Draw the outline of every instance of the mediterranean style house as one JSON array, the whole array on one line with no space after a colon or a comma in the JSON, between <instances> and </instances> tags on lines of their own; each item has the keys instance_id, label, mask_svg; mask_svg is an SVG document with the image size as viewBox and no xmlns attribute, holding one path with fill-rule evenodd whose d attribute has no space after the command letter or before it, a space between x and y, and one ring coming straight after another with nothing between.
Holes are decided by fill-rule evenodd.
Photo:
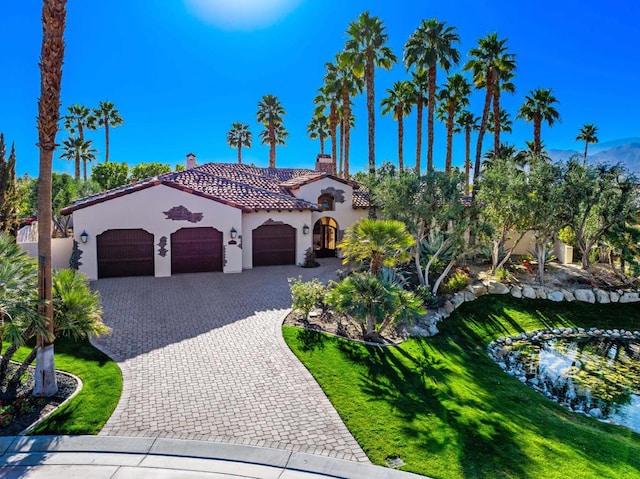
<instances>
[{"instance_id":1,"label":"mediterranean style house","mask_svg":"<svg viewBox=\"0 0 640 479\"><path fill-rule=\"evenodd\" d=\"M234 273L262 265L303 264L306 250L312 248L318 257L336 256L336 247L345 229L367 214L368 196L358 183L339 178L328 173L331 159L319 155L315 169L263 168L240 164L212 163L195 166L195 155L188 154L186 171L163 174L78 200L63 210L62 214L72 214L75 246L75 261L79 270L92 279L119 276L147 275L160 277L183 273L217 271Z\"/></svg>"}]
</instances>

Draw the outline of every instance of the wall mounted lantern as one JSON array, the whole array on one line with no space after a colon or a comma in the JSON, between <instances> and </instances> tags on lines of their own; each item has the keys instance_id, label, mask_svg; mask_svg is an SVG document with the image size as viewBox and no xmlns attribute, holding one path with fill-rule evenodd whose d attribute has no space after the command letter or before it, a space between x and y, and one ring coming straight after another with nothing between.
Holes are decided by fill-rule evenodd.
<instances>
[{"instance_id":1,"label":"wall mounted lantern","mask_svg":"<svg viewBox=\"0 0 640 479\"><path fill-rule=\"evenodd\" d=\"M302 229L304 235L307 235L308 234L310 230L309 226L305 224Z\"/></svg>"},{"instance_id":2,"label":"wall mounted lantern","mask_svg":"<svg viewBox=\"0 0 640 479\"><path fill-rule=\"evenodd\" d=\"M235 240L237 237L237 231L233 226L232 229L230 231L230 235L231 239Z\"/></svg>"},{"instance_id":3,"label":"wall mounted lantern","mask_svg":"<svg viewBox=\"0 0 640 479\"><path fill-rule=\"evenodd\" d=\"M83 231L80 236L81 242L84 244L86 244L88 240L88 236L90 236L85 232L87 231Z\"/></svg>"}]
</instances>

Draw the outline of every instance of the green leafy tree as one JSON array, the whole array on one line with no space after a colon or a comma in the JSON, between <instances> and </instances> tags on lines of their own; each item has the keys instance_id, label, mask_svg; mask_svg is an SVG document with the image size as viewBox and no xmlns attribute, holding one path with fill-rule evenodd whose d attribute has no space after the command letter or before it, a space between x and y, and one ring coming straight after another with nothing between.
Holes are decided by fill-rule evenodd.
<instances>
[{"instance_id":1,"label":"green leafy tree","mask_svg":"<svg viewBox=\"0 0 640 479\"><path fill-rule=\"evenodd\" d=\"M447 144L445 166L445 172L450 175L452 166L452 156L453 134L455 130L455 122L456 116L461 109L469 104L469 97L471 90L471 86L467 80L460 74L455 74L448 77L447 82L439 91L437 97L440 102L440 106L438 110L438 115L441 120L445 122L447 134Z\"/></svg>"},{"instance_id":2,"label":"green leafy tree","mask_svg":"<svg viewBox=\"0 0 640 479\"><path fill-rule=\"evenodd\" d=\"M92 120L91 125L95 127L105 127L105 163L109 163L110 139L110 128L114 128L122 125L124 122L119 112L115 107L114 103L107 101L101 101L99 104L99 108L93 109L92 115L95 120Z\"/></svg>"},{"instance_id":3,"label":"green leafy tree","mask_svg":"<svg viewBox=\"0 0 640 479\"><path fill-rule=\"evenodd\" d=\"M132 167L130 171L130 180L141 180L161 175L172 171L170 165L157 162L152 162L150 163L141 163Z\"/></svg>"},{"instance_id":4,"label":"green leafy tree","mask_svg":"<svg viewBox=\"0 0 640 479\"><path fill-rule=\"evenodd\" d=\"M478 40L478 45L469 51L470 60L465 64L464 69L472 72L475 89L485 89L485 96L478 134L475 158L473 195L477 194L480 175L483 139L486 131L493 98L502 72L512 70L514 58L512 54L507 52L506 39L499 39L496 32Z\"/></svg>"},{"instance_id":5,"label":"green leafy tree","mask_svg":"<svg viewBox=\"0 0 640 479\"><path fill-rule=\"evenodd\" d=\"M285 112L277 97L271 94L266 94L258 103L257 120L266 128L259 134L263 144L267 144L270 146L269 163L270 168L276 168L276 145L283 145L288 134L282 123Z\"/></svg>"},{"instance_id":6,"label":"green leafy tree","mask_svg":"<svg viewBox=\"0 0 640 479\"><path fill-rule=\"evenodd\" d=\"M469 111L464 110L459 113L456 121L458 126L465 134L465 154L464 175L465 173L464 189L465 195L468 195L470 191L470 179L471 157L471 135L472 131L477 131L479 127L478 124L479 118L474 115Z\"/></svg>"},{"instance_id":7,"label":"green leafy tree","mask_svg":"<svg viewBox=\"0 0 640 479\"><path fill-rule=\"evenodd\" d=\"M82 163L84 169L83 173L83 177L86 182L87 178L87 162L95 161L97 150L92 147L92 140L86 140L86 141L79 137L71 137L64 140L62 146L63 152L60 156L61 159L69 160L75 162L75 178L80 180L80 167Z\"/></svg>"},{"instance_id":8,"label":"green leafy tree","mask_svg":"<svg viewBox=\"0 0 640 479\"><path fill-rule=\"evenodd\" d=\"M563 180L562 209L568 216L567 222L576 235L576 242L582 254L582 267L587 270L590 266L589 252L612 229L624 230L628 226L636 224L640 210L640 202L637 188L638 180L622 164L611 165L586 166L573 158L567 164Z\"/></svg>"},{"instance_id":9,"label":"green leafy tree","mask_svg":"<svg viewBox=\"0 0 640 479\"><path fill-rule=\"evenodd\" d=\"M375 174L376 165L375 156L375 67L390 70L393 64L398 60L387 44L388 36L385 32L386 29L381 19L375 16L371 16L366 10L354 21L349 24L347 31L348 38L345 47L345 51L348 57L345 61L352 65L354 73L359 77L364 77L366 92L366 101L368 120L368 156L369 174ZM369 209L371 215L373 210Z\"/></svg>"},{"instance_id":10,"label":"green leafy tree","mask_svg":"<svg viewBox=\"0 0 640 479\"><path fill-rule=\"evenodd\" d=\"M460 38L455 28L433 18L421 22L417 29L411 35L404 48L404 62L407 68L415 66L417 72L426 71L428 79L428 134L427 157L427 170L433 169L434 116L435 110L437 76L437 67L440 66L447 73L452 65L457 65L460 58L460 53L454 46L460 42Z\"/></svg>"},{"instance_id":11,"label":"green leafy tree","mask_svg":"<svg viewBox=\"0 0 640 479\"><path fill-rule=\"evenodd\" d=\"M381 104L382 108L382 115L392 113L393 119L398 122L398 162L400 170L404 169L403 153L404 131L404 117L410 114L412 107L413 92L410 81L398 81L393 84L392 88L387 89L388 96L382 100Z\"/></svg>"},{"instance_id":12,"label":"green leafy tree","mask_svg":"<svg viewBox=\"0 0 640 479\"><path fill-rule=\"evenodd\" d=\"M596 143L599 141L597 135L598 128L592 123L588 124L585 124L580 130L576 138L577 141L585 141L584 160L584 165L586 165L587 156L588 150L588 145L591 143Z\"/></svg>"},{"instance_id":13,"label":"green leafy tree","mask_svg":"<svg viewBox=\"0 0 640 479\"><path fill-rule=\"evenodd\" d=\"M231 129L227 134L226 141L233 148L237 148L238 158L238 164L242 164L242 146L249 148L252 146L252 134L248 125L241 122L234 122Z\"/></svg>"},{"instance_id":14,"label":"green leafy tree","mask_svg":"<svg viewBox=\"0 0 640 479\"><path fill-rule=\"evenodd\" d=\"M311 310L320 305L323 300L325 292L325 286L316 278L307 282L303 282L301 277L296 278L288 278L288 280L292 297L292 309L301 311L304 315L306 320Z\"/></svg>"},{"instance_id":15,"label":"green leafy tree","mask_svg":"<svg viewBox=\"0 0 640 479\"><path fill-rule=\"evenodd\" d=\"M314 115L309 123L307 127L307 135L313 140L319 139L320 143L320 154L324 156L325 152L324 141L330 133L329 131L328 120L326 116L322 113Z\"/></svg>"},{"instance_id":16,"label":"green leafy tree","mask_svg":"<svg viewBox=\"0 0 640 479\"><path fill-rule=\"evenodd\" d=\"M534 154L539 154L542 152L541 131L542 122L544 121L551 127L559 118L559 114L553 105L559 102L552 93L552 89L544 89L540 88L530 92L530 94L525 97L525 101L519 111L518 117L532 123L534 128Z\"/></svg>"},{"instance_id":17,"label":"green leafy tree","mask_svg":"<svg viewBox=\"0 0 640 479\"><path fill-rule=\"evenodd\" d=\"M19 200L17 184L15 173L16 159L15 146L13 143L8 160L6 157L6 149L3 134L0 133L0 232L4 232L15 235L18 224L18 218Z\"/></svg>"},{"instance_id":18,"label":"green leafy tree","mask_svg":"<svg viewBox=\"0 0 640 479\"><path fill-rule=\"evenodd\" d=\"M40 314L45 317L48 328L49 335L39 334L37 343L39 348L33 395L52 396L58 391L55 371L53 342L55 338L53 332L51 241L52 216L51 205L51 179L53 156L60 117L60 98L63 60L64 56L64 34L66 19L66 0L43 0L42 17L43 34L39 66L41 83L37 122L38 132L39 164L38 219L38 255L40 262L38 270L38 293Z\"/></svg>"},{"instance_id":19,"label":"green leafy tree","mask_svg":"<svg viewBox=\"0 0 640 479\"><path fill-rule=\"evenodd\" d=\"M52 188L51 202L52 220L53 230L52 235L55 237L67 237L67 235L70 217L61 215L60 211L78 198L77 187L80 181L75 181L70 175L66 174L51 173L51 190ZM38 197L39 179L34 179L31 184L31 189L29 193L31 205L36 205L38 201Z\"/></svg>"},{"instance_id":20,"label":"green leafy tree","mask_svg":"<svg viewBox=\"0 0 640 479\"><path fill-rule=\"evenodd\" d=\"M370 273L374 275L380 274L383 266L392 267L407 261L410 257L409 250L415 241L402 222L393 220L361 219L346 230L343 240L339 246L344 256L343 263L347 264L350 260L361 264L368 261Z\"/></svg>"},{"instance_id":21,"label":"green leafy tree","mask_svg":"<svg viewBox=\"0 0 640 479\"><path fill-rule=\"evenodd\" d=\"M122 186L128 183L129 173L129 166L125 163L103 163L95 166L92 170L91 179L100 185L104 190L108 190Z\"/></svg>"}]
</instances>

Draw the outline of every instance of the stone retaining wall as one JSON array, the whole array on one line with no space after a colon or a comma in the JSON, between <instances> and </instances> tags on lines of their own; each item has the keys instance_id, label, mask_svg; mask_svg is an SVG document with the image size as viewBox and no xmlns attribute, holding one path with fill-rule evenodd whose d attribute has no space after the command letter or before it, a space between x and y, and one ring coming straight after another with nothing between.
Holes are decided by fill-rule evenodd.
<instances>
[{"instance_id":1,"label":"stone retaining wall","mask_svg":"<svg viewBox=\"0 0 640 479\"><path fill-rule=\"evenodd\" d=\"M437 323L450 316L452 312L466 302L474 301L478 297L488 294L504 295L509 294L516 298L544 299L556 302L566 301L570 302L574 301L603 304L616 303L629 303L640 302L640 295L638 291L624 290L607 291L596 288L584 288L571 290L567 289L556 289L540 285L507 285L493 280L485 283L481 282L468 285L465 289L454 294L437 310L431 310L416 324L406 328L409 335L414 336L428 337L438 334Z\"/></svg>"}]
</instances>

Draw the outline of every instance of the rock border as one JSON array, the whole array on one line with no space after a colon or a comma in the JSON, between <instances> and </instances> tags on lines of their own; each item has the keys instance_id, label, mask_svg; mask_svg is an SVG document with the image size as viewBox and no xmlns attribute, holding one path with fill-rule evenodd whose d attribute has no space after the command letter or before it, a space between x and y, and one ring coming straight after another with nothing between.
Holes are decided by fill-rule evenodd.
<instances>
[{"instance_id":1,"label":"rock border","mask_svg":"<svg viewBox=\"0 0 640 479\"><path fill-rule=\"evenodd\" d=\"M575 301L593 304L628 303L640 302L640 292L632 290L622 290L608 291L598 288L583 288L571 290L563 288L558 289L540 285L508 285L494 280L485 282L476 282L467 286L462 290L455 293L444 302L443 306L429 312L414 325L406 327L407 335L415 337L430 337L439 334L437 323L447 318L464 303L473 301L483 295L502 295L509 294L516 298L543 299L558 302L571 302Z\"/></svg>"}]
</instances>

